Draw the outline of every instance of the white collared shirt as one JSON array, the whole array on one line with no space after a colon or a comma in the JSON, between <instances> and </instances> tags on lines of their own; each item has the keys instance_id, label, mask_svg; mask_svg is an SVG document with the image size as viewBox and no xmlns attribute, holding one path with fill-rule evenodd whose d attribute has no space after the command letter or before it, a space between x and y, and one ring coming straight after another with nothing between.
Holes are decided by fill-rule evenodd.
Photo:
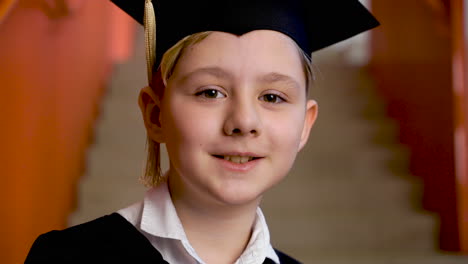
<instances>
[{"instance_id":1,"label":"white collared shirt","mask_svg":"<svg viewBox=\"0 0 468 264\"><path fill-rule=\"evenodd\" d=\"M189 242L176 211L168 190L167 183L163 183L158 186L148 190L143 201L117 211L121 215L141 232L161 254L166 261L171 264L181 263L186 264L206 264L197 254ZM272 260L277 264L279 264L278 257L270 243L270 237L268 227L261 209L257 207L257 212L250 240L246 248L235 264L256 264L263 263L266 257Z\"/></svg>"}]
</instances>

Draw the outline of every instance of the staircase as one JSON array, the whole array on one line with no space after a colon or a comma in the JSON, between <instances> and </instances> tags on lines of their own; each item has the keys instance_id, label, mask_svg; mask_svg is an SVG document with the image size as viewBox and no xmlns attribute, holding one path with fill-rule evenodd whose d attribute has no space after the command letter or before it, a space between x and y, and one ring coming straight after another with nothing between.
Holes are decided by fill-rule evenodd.
<instances>
[{"instance_id":1,"label":"staircase","mask_svg":"<svg viewBox=\"0 0 468 264\"><path fill-rule=\"evenodd\" d=\"M468 263L468 256L449 255L437 251L437 217L420 208L422 187L417 178L409 174L407 167L408 151L396 141L397 125L385 117L383 101L375 93L371 79L364 68L348 64L345 58L330 50L321 52L314 58L317 80L316 86L312 89L310 97L318 102L319 108L318 120L312 130L308 145L299 155L294 168L286 180L267 195L263 203L263 208L268 219L274 245L307 263L343 264L348 263L444 263Z\"/></svg>"},{"instance_id":2,"label":"staircase","mask_svg":"<svg viewBox=\"0 0 468 264\"><path fill-rule=\"evenodd\" d=\"M420 209L421 187L416 178L408 174L407 166L408 154L406 149L395 141L396 125L385 117L383 104L373 91L372 82L363 68L346 64L342 57L330 50L319 54L313 59L317 67L317 84L311 91L311 97L319 103L319 117L313 129L307 146L299 155L295 166L286 180L272 190L265 196L262 206L270 227L273 245L306 263L335 264L347 263L432 264L467 264L468 257L445 254L436 250L437 217ZM137 103L138 90L147 84L142 32L139 32L135 57L126 64L117 66L97 125L95 145L89 151L87 172L80 185L77 211L71 215L69 223L73 225L110 213L142 199L145 189L137 180L143 171L145 158L145 134ZM167 157L163 157L163 167L167 167Z\"/></svg>"}]
</instances>

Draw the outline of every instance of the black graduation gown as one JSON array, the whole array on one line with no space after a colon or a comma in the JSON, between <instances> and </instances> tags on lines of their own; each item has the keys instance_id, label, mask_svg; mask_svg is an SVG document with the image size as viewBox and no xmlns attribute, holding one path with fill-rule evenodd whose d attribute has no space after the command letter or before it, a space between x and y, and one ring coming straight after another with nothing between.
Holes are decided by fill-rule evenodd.
<instances>
[{"instance_id":1,"label":"black graduation gown","mask_svg":"<svg viewBox=\"0 0 468 264\"><path fill-rule=\"evenodd\" d=\"M83 224L79 225L60 231L52 231L39 236L34 243L25 261L25 264L48 263L53 264L58 263L62 264L87 263L136 263L167 264L160 254L151 244L144 235L139 232L135 227L119 214L113 213ZM275 250L282 264L293 264L299 262L279 251ZM274 262L267 258L263 264L273 264Z\"/></svg>"}]
</instances>

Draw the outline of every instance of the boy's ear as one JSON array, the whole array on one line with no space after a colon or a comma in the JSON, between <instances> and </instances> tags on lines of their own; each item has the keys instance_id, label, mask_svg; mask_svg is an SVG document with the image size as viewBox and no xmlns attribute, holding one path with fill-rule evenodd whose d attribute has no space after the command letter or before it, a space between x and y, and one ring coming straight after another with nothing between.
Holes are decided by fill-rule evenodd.
<instances>
[{"instance_id":1,"label":"boy's ear","mask_svg":"<svg viewBox=\"0 0 468 264\"><path fill-rule=\"evenodd\" d=\"M140 92L138 101L140 109L142 113L144 124L146 128L147 134L153 141L160 143L164 143L164 137L162 129L161 118L161 103L159 98L149 86L145 86L147 87L142 88Z\"/></svg>"},{"instance_id":2,"label":"boy's ear","mask_svg":"<svg viewBox=\"0 0 468 264\"><path fill-rule=\"evenodd\" d=\"M306 113L304 121L303 131L302 132L298 151L302 150L302 149L305 145L307 143L310 132L316 120L318 112L318 106L316 101L312 100L308 100L307 102L306 109Z\"/></svg>"}]
</instances>

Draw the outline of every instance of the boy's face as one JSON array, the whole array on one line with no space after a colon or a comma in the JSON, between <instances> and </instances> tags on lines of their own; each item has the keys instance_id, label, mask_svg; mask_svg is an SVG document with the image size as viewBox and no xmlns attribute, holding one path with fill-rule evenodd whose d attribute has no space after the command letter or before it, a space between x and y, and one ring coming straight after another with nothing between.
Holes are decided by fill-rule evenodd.
<instances>
[{"instance_id":1,"label":"boy's face","mask_svg":"<svg viewBox=\"0 0 468 264\"><path fill-rule=\"evenodd\" d=\"M285 177L292 166L297 153L306 143L310 129L316 117L317 109L315 101L306 101L305 76L298 51L292 40L284 35L275 31L257 30L240 36L219 32L212 33L207 38L185 50L168 82L162 102L160 115L161 133L157 138L165 143L169 154L171 165L169 180L173 195L198 201L202 200L222 204L239 205L247 203L257 203L264 192Z\"/></svg>"}]
</instances>

